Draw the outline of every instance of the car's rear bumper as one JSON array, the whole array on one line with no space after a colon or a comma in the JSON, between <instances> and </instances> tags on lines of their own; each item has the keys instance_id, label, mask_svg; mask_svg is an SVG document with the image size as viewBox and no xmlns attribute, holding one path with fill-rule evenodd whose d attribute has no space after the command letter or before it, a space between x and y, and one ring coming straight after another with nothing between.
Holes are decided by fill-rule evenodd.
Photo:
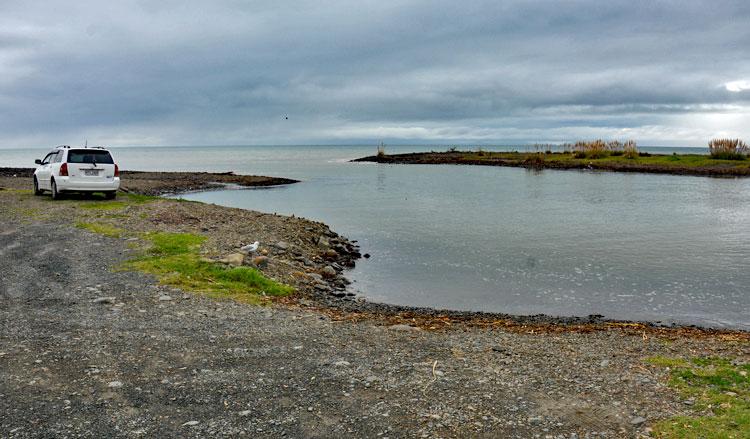
<instances>
[{"instance_id":1,"label":"car's rear bumper","mask_svg":"<svg viewBox=\"0 0 750 439\"><path fill-rule=\"evenodd\" d=\"M103 181L81 181L81 179L72 179L69 177L57 177L55 180L58 191L81 192L97 192L116 191L120 185L120 178L116 177Z\"/></svg>"}]
</instances>

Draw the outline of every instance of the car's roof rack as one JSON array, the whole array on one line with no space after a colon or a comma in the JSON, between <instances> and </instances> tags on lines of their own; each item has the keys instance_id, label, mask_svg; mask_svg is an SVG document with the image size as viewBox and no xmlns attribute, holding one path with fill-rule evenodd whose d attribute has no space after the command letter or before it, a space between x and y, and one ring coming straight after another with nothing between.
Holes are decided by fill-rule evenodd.
<instances>
[{"instance_id":1,"label":"car's roof rack","mask_svg":"<svg viewBox=\"0 0 750 439\"><path fill-rule=\"evenodd\" d=\"M75 148L86 149L99 149L103 150L107 149L103 146L93 146L91 147L86 146L82 147L75 147ZM68 149L72 148L74 147L72 147L68 145L58 145L60 146L56 146L55 149Z\"/></svg>"}]
</instances>

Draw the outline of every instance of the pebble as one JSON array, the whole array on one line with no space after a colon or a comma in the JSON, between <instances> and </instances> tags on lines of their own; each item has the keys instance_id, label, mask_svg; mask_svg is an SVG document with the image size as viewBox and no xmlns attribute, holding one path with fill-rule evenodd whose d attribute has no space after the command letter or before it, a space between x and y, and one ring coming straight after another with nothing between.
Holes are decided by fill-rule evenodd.
<instances>
[{"instance_id":1,"label":"pebble","mask_svg":"<svg viewBox=\"0 0 750 439\"><path fill-rule=\"evenodd\" d=\"M168 295L164 294L166 295L160 295L158 299L160 301L171 301L172 299L172 297Z\"/></svg>"},{"instance_id":2,"label":"pebble","mask_svg":"<svg viewBox=\"0 0 750 439\"><path fill-rule=\"evenodd\" d=\"M251 410L244 410L240 412L239 411L239 415L245 417L250 415L251 414Z\"/></svg>"},{"instance_id":3,"label":"pebble","mask_svg":"<svg viewBox=\"0 0 750 439\"><path fill-rule=\"evenodd\" d=\"M289 246L289 244L284 241L280 241L275 244L275 247L281 250L285 250L284 251L288 250Z\"/></svg>"},{"instance_id":4,"label":"pebble","mask_svg":"<svg viewBox=\"0 0 750 439\"><path fill-rule=\"evenodd\" d=\"M633 417L630 422L632 426L633 425L637 425L636 426L644 423L647 420L643 417L639 416L635 417Z\"/></svg>"},{"instance_id":5,"label":"pebble","mask_svg":"<svg viewBox=\"0 0 750 439\"><path fill-rule=\"evenodd\" d=\"M199 421L192 420L192 421L185 422L182 426L195 426L199 424Z\"/></svg>"},{"instance_id":6,"label":"pebble","mask_svg":"<svg viewBox=\"0 0 750 439\"><path fill-rule=\"evenodd\" d=\"M119 388L123 387L123 383L120 381L113 381L108 383L108 387L111 388Z\"/></svg>"},{"instance_id":7,"label":"pebble","mask_svg":"<svg viewBox=\"0 0 750 439\"><path fill-rule=\"evenodd\" d=\"M94 298L93 303L98 304L113 304L115 301L115 297L99 297L95 299Z\"/></svg>"},{"instance_id":8,"label":"pebble","mask_svg":"<svg viewBox=\"0 0 750 439\"><path fill-rule=\"evenodd\" d=\"M345 367L350 366L350 362L341 360L343 361L338 361L334 363L334 366L341 367Z\"/></svg>"}]
</instances>

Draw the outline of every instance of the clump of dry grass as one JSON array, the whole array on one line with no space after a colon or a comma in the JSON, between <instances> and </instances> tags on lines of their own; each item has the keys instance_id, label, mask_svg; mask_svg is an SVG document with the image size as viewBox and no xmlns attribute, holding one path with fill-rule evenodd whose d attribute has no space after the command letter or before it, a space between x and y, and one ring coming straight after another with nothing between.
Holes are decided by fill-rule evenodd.
<instances>
[{"instance_id":1,"label":"clump of dry grass","mask_svg":"<svg viewBox=\"0 0 750 439\"><path fill-rule=\"evenodd\" d=\"M592 141L577 141L574 145L574 156L577 158L602 158L609 154L607 143L600 139Z\"/></svg>"},{"instance_id":2,"label":"clump of dry grass","mask_svg":"<svg viewBox=\"0 0 750 439\"><path fill-rule=\"evenodd\" d=\"M631 140L623 142L616 140L606 142L601 139L590 141L579 141L572 145L573 153L575 158L603 158L609 156L625 156L631 158L638 156L638 151L635 142Z\"/></svg>"},{"instance_id":3,"label":"clump of dry grass","mask_svg":"<svg viewBox=\"0 0 750 439\"><path fill-rule=\"evenodd\" d=\"M386 155L385 152L385 145L382 141L379 146L378 144L377 151L377 157L383 157Z\"/></svg>"},{"instance_id":4,"label":"clump of dry grass","mask_svg":"<svg viewBox=\"0 0 750 439\"><path fill-rule=\"evenodd\" d=\"M708 144L711 157L716 159L737 160L743 160L748 156L749 150L747 145L741 139L711 139Z\"/></svg>"},{"instance_id":5,"label":"clump of dry grass","mask_svg":"<svg viewBox=\"0 0 750 439\"><path fill-rule=\"evenodd\" d=\"M639 156L639 152L635 141L631 140L627 140L622 146L623 154L626 158L630 159L634 159Z\"/></svg>"}]
</instances>

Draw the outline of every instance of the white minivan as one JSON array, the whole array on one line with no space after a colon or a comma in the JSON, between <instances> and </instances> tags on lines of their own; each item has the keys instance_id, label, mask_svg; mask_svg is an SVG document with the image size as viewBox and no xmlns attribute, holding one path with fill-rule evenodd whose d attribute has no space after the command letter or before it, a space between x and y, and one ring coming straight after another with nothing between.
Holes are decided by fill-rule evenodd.
<instances>
[{"instance_id":1,"label":"white minivan","mask_svg":"<svg viewBox=\"0 0 750 439\"><path fill-rule=\"evenodd\" d=\"M87 147L79 148L67 146L58 146L43 158L35 161L38 166L33 175L34 195L40 195L46 190L51 192L53 199L58 199L63 192L103 192L108 199L115 198L116 192L120 185L120 175L118 166L114 161L109 151L101 147Z\"/></svg>"}]
</instances>

